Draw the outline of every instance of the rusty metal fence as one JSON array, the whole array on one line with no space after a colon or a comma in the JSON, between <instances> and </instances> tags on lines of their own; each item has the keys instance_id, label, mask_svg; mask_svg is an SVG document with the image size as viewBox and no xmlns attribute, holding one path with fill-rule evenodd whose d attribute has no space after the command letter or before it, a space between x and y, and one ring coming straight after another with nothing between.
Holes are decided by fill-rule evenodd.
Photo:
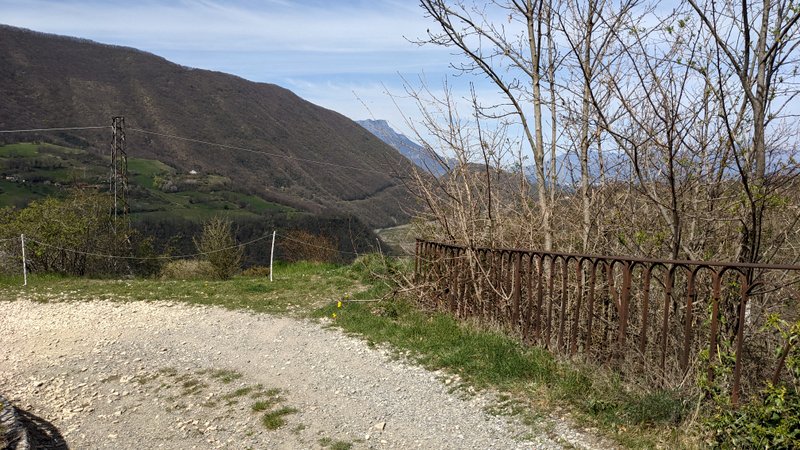
<instances>
[{"instance_id":1,"label":"rusty metal fence","mask_svg":"<svg viewBox=\"0 0 800 450\"><path fill-rule=\"evenodd\" d=\"M798 320L798 284L800 266L653 259L534 251L530 250L476 248L416 240L415 277L426 290L430 307L497 326L527 343L538 345L568 356L580 355L590 360L607 364L624 373L634 371L661 385L683 383L688 377L697 376L730 389L732 403L738 404L742 392L751 392L769 381L777 382L787 374L783 367L791 346L781 335L780 324Z\"/></svg>"}]
</instances>

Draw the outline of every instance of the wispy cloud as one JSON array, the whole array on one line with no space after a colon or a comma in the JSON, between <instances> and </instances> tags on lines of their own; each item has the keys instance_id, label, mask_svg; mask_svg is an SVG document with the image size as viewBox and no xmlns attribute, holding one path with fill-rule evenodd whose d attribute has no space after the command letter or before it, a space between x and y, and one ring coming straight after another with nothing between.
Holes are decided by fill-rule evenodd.
<instances>
[{"instance_id":1,"label":"wispy cloud","mask_svg":"<svg viewBox=\"0 0 800 450\"><path fill-rule=\"evenodd\" d=\"M72 34L76 32L94 37L106 36L145 43L149 46L184 50L285 51L348 53L387 51L406 51L413 47L403 36L415 37L424 34L427 24L420 12L400 6L395 2L375 2L368 7L358 2L291 2L277 1L242 3L207 1L159 2L149 1L120 4L89 1L72 1L68 2L49 0L17 1L0 1L1 20L10 24L50 32Z\"/></svg>"}]
</instances>

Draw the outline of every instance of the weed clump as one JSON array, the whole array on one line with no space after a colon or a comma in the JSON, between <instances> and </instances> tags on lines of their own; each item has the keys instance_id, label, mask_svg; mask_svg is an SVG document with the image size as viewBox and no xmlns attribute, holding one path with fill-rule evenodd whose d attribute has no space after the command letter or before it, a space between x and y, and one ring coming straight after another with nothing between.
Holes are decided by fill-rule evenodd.
<instances>
[{"instance_id":1,"label":"weed clump","mask_svg":"<svg viewBox=\"0 0 800 450\"><path fill-rule=\"evenodd\" d=\"M174 260L166 263L162 268L160 274L160 278L166 280L185 280L208 279L213 277L213 267L208 261L196 260Z\"/></svg>"},{"instance_id":2,"label":"weed clump","mask_svg":"<svg viewBox=\"0 0 800 450\"><path fill-rule=\"evenodd\" d=\"M270 271L269 267L263 266L253 266L244 270L241 275L247 277L261 278L265 277L269 277Z\"/></svg>"}]
</instances>

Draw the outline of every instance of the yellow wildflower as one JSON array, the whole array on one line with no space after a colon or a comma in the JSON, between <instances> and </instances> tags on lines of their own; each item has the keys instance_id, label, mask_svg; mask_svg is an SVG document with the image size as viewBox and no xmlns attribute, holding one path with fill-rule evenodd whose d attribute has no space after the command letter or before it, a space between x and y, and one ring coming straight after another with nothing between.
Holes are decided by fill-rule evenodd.
<instances>
[{"instance_id":1,"label":"yellow wildflower","mask_svg":"<svg viewBox=\"0 0 800 450\"><path fill-rule=\"evenodd\" d=\"M337 314L335 313L334 314L333 312L332 317L334 320L337 316Z\"/></svg>"},{"instance_id":2,"label":"yellow wildflower","mask_svg":"<svg viewBox=\"0 0 800 450\"><path fill-rule=\"evenodd\" d=\"M340 301L338 301L337 306L337 308L341 308L342 306L342 302Z\"/></svg>"}]
</instances>

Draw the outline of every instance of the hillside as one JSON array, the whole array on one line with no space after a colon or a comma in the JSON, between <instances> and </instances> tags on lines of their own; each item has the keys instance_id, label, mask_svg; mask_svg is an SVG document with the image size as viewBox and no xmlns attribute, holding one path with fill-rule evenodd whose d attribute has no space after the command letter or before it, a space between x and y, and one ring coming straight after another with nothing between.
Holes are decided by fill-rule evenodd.
<instances>
[{"instance_id":1,"label":"hillside","mask_svg":"<svg viewBox=\"0 0 800 450\"><path fill-rule=\"evenodd\" d=\"M224 177L241 193L256 195L266 201L313 213L351 213L375 228L407 222L413 204L400 179L411 170L411 163L356 123L335 112L317 106L276 85L251 82L231 75L184 67L141 51L0 25L0 99L0 130L16 129L110 125L112 115L126 116L128 155L134 158L157 160L184 174L192 171ZM81 148L96 156L109 153L110 130L82 130L72 131L0 135L0 143L47 142ZM244 151L192 142L143 132L136 129L255 150Z\"/></svg>"}]
</instances>

